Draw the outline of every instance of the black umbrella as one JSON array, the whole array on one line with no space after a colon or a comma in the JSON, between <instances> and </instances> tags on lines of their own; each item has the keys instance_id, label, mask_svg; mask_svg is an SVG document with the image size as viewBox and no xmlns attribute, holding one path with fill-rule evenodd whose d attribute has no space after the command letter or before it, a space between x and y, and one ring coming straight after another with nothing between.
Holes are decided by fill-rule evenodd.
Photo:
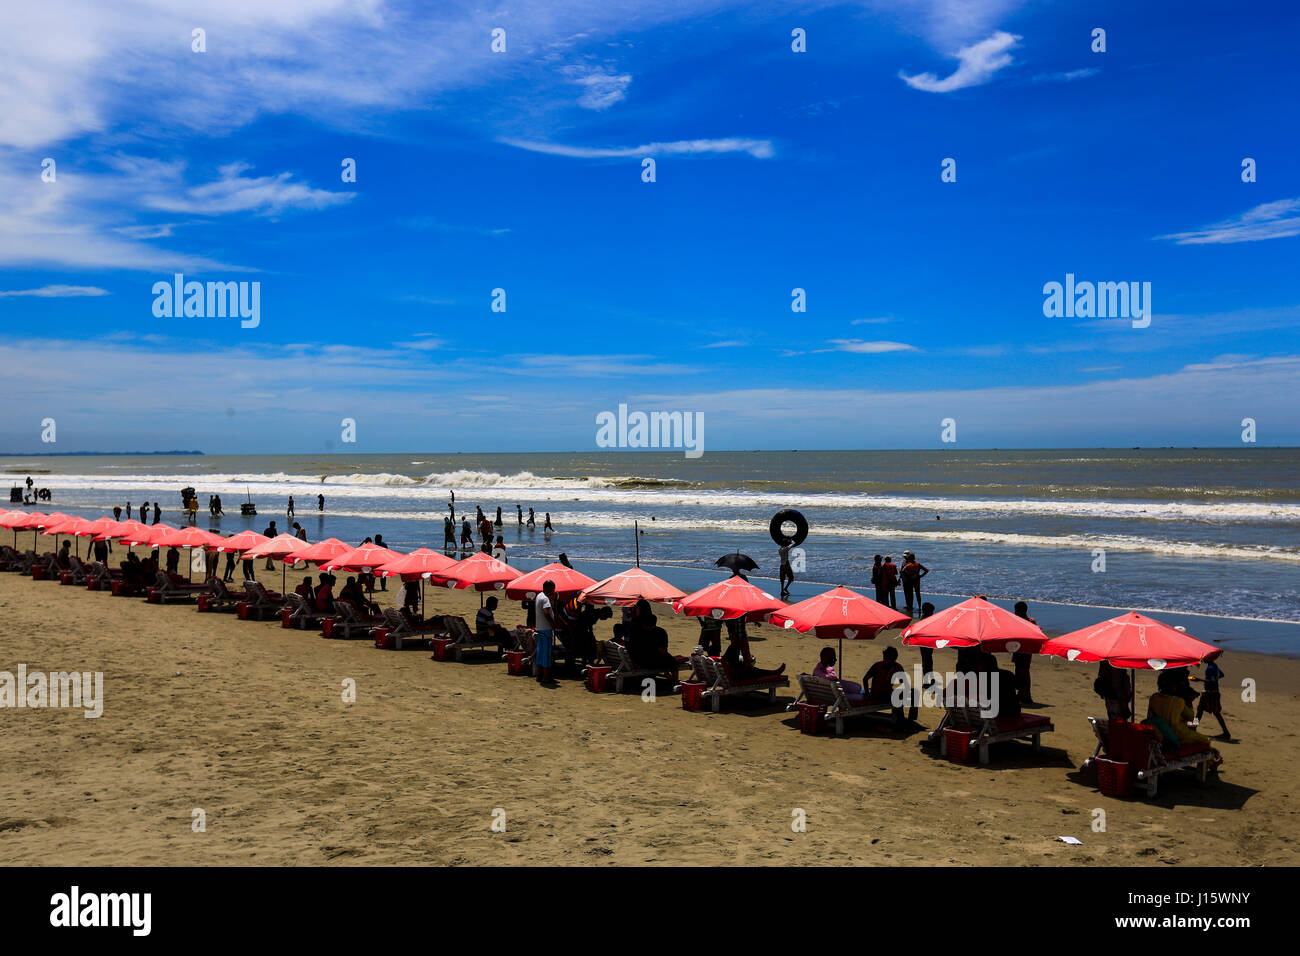
<instances>
[{"instance_id":1,"label":"black umbrella","mask_svg":"<svg viewBox=\"0 0 1300 956\"><path fill-rule=\"evenodd\" d=\"M725 555L715 561L715 566L727 568L737 574L746 571L758 570L759 566L752 558L737 551L732 554Z\"/></svg>"}]
</instances>

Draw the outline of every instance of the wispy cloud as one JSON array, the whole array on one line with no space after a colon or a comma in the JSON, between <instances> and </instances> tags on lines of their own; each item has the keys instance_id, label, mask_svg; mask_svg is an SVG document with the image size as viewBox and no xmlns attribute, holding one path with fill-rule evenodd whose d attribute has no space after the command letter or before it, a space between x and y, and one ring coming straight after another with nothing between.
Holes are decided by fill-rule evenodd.
<instances>
[{"instance_id":1,"label":"wispy cloud","mask_svg":"<svg viewBox=\"0 0 1300 956\"><path fill-rule=\"evenodd\" d=\"M248 177L243 174L253 167L243 163L232 163L218 168L218 179L200 185L182 188L179 192L163 191L144 196L145 207L166 211L210 215L246 212L267 216L294 210L317 210L348 203L356 194L314 188L304 183L292 181L292 173L284 172L268 176Z\"/></svg>"},{"instance_id":2,"label":"wispy cloud","mask_svg":"<svg viewBox=\"0 0 1300 956\"><path fill-rule=\"evenodd\" d=\"M1155 238L1173 240L1179 245L1228 244L1291 237L1300 234L1300 198L1290 198L1259 205L1237 216L1191 231L1159 236Z\"/></svg>"},{"instance_id":3,"label":"wispy cloud","mask_svg":"<svg viewBox=\"0 0 1300 956\"><path fill-rule=\"evenodd\" d=\"M835 351L840 351L861 354L876 354L905 351L920 351L915 347L905 343L884 340L880 341L867 341L856 339L836 339L831 341Z\"/></svg>"},{"instance_id":4,"label":"wispy cloud","mask_svg":"<svg viewBox=\"0 0 1300 956\"><path fill-rule=\"evenodd\" d=\"M1032 78L1032 82L1039 83L1064 82L1070 82L1091 77L1100 73L1100 68L1082 68L1076 70L1036 75Z\"/></svg>"},{"instance_id":5,"label":"wispy cloud","mask_svg":"<svg viewBox=\"0 0 1300 956\"><path fill-rule=\"evenodd\" d=\"M766 159L774 156L774 148L770 140L734 138L685 140L665 142L656 142L634 147L584 147L509 138L502 138L501 142L514 147L544 154L585 159L637 157L674 155L746 153L756 158Z\"/></svg>"},{"instance_id":6,"label":"wispy cloud","mask_svg":"<svg viewBox=\"0 0 1300 956\"><path fill-rule=\"evenodd\" d=\"M899 75L910 87L927 92L944 93L987 83L997 71L1013 62L1013 58L1008 51L1016 46L1021 37L999 30L986 39L962 48L955 55L959 62L958 68L950 75L942 79L929 72L909 76L900 70Z\"/></svg>"},{"instance_id":7,"label":"wispy cloud","mask_svg":"<svg viewBox=\"0 0 1300 956\"><path fill-rule=\"evenodd\" d=\"M108 295L107 290L97 287L89 286L60 285L56 284L33 289L19 290L0 290L0 298L13 297L32 297L53 298L76 297L94 297Z\"/></svg>"},{"instance_id":8,"label":"wispy cloud","mask_svg":"<svg viewBox=\"0 0 1300 956\"><path fill-rule=\"evenodd\" d=\"M698 348L708 349L741 347L746 346L748 343L738 340L723 340L702 345Z\"/></svg>"},{"instance_id":9,"label":"wispy cloud","mask_svg":"<svg viewBox=\"0 0 1300 956\"><path fill-rule=\"evenodd\" d=\"M633 77L629 74L612 73L602 69L583 66L571 66L565 71L571 82L580 87L582 91L578 103L583 108L596 111L604 111L624 99Z\"/></svg>"}]
</instances>

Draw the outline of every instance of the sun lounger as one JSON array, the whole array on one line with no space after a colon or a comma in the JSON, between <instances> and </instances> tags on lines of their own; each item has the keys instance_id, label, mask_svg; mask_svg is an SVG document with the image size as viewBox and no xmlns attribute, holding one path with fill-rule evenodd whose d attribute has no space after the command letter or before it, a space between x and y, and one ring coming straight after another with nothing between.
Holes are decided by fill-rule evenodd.
<instances>
[{"instance_id":1,"label":"sun lounger","mask_svg":"<svg viewBox=\"0 0 1300 956\"><path fill-rule=\"evenodd\" d=\"M86 586L93 590L110 590L112 581L122 579L122 571L112 569L100 562L92 562L84 566Z\"/></svg>"},{"instance_id":2,"label":"sun lounger","mask_svg":"<svg viewBox=\"0 0 1300 956\"><path fill-rule=\"evenodd\" d=\"M378 626L387 629L391 649L402 650L405 642L416 640L423 641L427 647L429 639L434 635L445 634L447 629L440 618L434 618L422 626L410 620L401 608L391 607L385 609L380 617Z\"/></svg>"},{"instance_id":3,"label":"sun lounger","mask_svg":"<svg viewBox=\"0 0 1300 956\"><path fill-rule=\"evenodd\" d=\"M446 632L453 641L451 648L457 661L462 661L465 650L477 650L482 651L493 647L498 656L504 653L505 643L498 637L480 635L471 630L464 618L448 615L443 618Z\"/></svg>"},{"instance_id":4,"label":"sun lounger","mask_svg":"<svg viewBox=\"0 0 1300 956\"><path fill-rule=\"evenodd\" d=\"M277 615L283 606L284 600L283 596L276 592L268 591L265 586L254 580L245 581L245 588L249 598L245 603L245 619L258 620Z\"/></svg>"},{"instance_id":5,"label":"sun lounger","mask_svg":"<svg viewBox=\"0 0 1300 956\"><path fill-rule=\"evenodd\" d=\"M69 567L61 572L60 577L61 582L73 585L83 585L87 582L88 572L88 565L75 555L69 555Z\"/></svg>"},{"instance_id":6,"label":"sun lounger","mask_svg":"<svg viewBox=\"0 0 1300 956\"><path fill-rule=\"evenodd\" d=\"M283 608L290 611L290 626L301 629L314 629L320 626L320 618L313 606L301 595L292 591L284 596L285 603Z\"/></svg>"},{"instance_id":7,"label":"sun lounger","mask_svg":"<svg viewBox=\"0 0 1300 956\"><path fill-rule=\"evenodd\" d=\"M658 677L664 673L664 668L641 668L636 665L627 649L621 644L609 640L604 646L604 663L612 668L605 680L613 681L617 693L622 693L624 681L635 681L639 683L646 678Z\"/></svg>"},{"instance_id":8,"label":"sun lounger","mask_svg":"<svg viewBox=\"0 0 1300 956\"><path fill-rule=\"evenodd\" d=\"M194 584L178 581L166 571L158 570L156 577L156 582L154 587L155 597L155 603L187 602L195 599L199 593L209 591L207 582Z\"/></svg>"},{"instance_id":9,"label":"sun lounger","mask_svg":"<svg viewBox=\"0 0 1300 956\"><path fill-rule=\"evenodd\" d=\"M371 630L386 623L384 616L362 616L354 605L349 601L335 600L333 604L335 616L329 636L333 638L349 639L358 636L368 636Z\"/></svg>"},{"instance_id":10,"label":"sun lounger","mask_svg":"<svg viewBox=\"0 0 1300 956\"><path fill-rule=\"evenodd\" d=\"M757 693L767 693L770 700L774 701L777 688L789 687L789 678L784 675L774 675L746 680L733 680L721 660L701 653L694 653L690 659L694 676L708 684L701 697L710 700L713 712L720 712L723 698L742 694Z\"/></svg>"},{"instance_id":11,"label":"sun lounger","mask_svg":"<svg viewBox=\"0 0 1300 956\"><path fill-rule=\"evenodd\" d=\"M235 612L238 603L251 600L251 596L245 591L232 591L221 578L213 578L208 583L211 593L208 603L208 610L214 612Z\"/></svg>"},{"instance_id":12,"label":"sun lounger","mask_svg":"<svg viewBox=\"0 0 1300 956\"><path fill-rule=\"evenodd\" d=\"M995 743L1015 740L1030 739L1034 750L1041 750L1041 734L1055 730L1049 718L1042 715L1024 714L1014 717L983 717L979 705L949 705L939 732L940 755L947 755L947 739L941 728L958 730L965 729L970 731L979 749L979 763L986 766L989 762L989 747Z\"/></svg>"},{"instance_id":13,"label":"sun lounger","mask_svg":"<svg viewBox=\"0 0 1300 956\"><path fill-rule=\"evenodd\" d=\"M17 571L22 555L13 548L7 545L0 545L0 571Z\"/></svg>"},{"instance_id":14,"label":"sun lounger","mask_svg":"<svg viewBox=\"0 0 1300 956\"><path fill-rule=\"evenodd\" d=\"M793 710L800 702L819 705L824 708L826 719L834 721L836 735L844 735L844 720L851 717L864 716L892 715L893 709L889 701L863 699L850 701L840 682L807 674L801 674L796 676L800 687L800 695L786 710Z\"/></svg>"},{"instance_id":15,"label":"sun lounger","mask_svg":"<svg viewBox=\"0 0 1300 956\"><path fill-rule=\"evenodd\" d=\"M1174 750L1167 750L1163 738L1154 728L1142 724L1116 723L1104 727L1105 740L1099 742L1098 752L1104 747L1110 759L1136 764L1135 777L1137 784L1145 788L1148 798L1156 796L1159 777L1164 774L1183 769L1194 769L1198 781L1203 783L1217 756L1208 744L1192 743ZM1096 732L1098 721L1094 718L1089 718ZM1122 733L1117 730L1121 725L1124 729Z\"/></svg>"}]
</instances>

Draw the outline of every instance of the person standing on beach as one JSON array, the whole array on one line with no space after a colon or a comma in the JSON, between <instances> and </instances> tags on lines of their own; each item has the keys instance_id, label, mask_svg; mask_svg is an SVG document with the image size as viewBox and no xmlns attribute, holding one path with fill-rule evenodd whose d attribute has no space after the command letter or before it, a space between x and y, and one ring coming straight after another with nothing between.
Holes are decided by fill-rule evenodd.
<instances>
[{"instance_id":1,"label":"person standing on beach","mask_svg":"<svg viewBox=\"0 0 1300 956\"><path fill-rule=\"evenodd\" d=\"M453 519L449 516L444 516L444 550L455 549L455 531Z\"/></svg>"},{"instance_id":2,"label":"person standing on beach","mask_svg":"<svg viewBox=\"0 0 1300 956\"><path fill-rule=\"evenodd\" d=\"M289 496L286 512L288 520L295 517L295 505L293 495Z\"/></svg>"},{"instance_id":3,"label":"person standing on beach","mask_svg":"<svg viewBox=\"0 0 1300 956\"><path fill-rule=\"evenodd\" d=\"M887 603L882 578L882 555L876 554L874 557L874 562L871 574L871 582L875 590L875 601L883 605Z\"/></svg>"},{"instance_id":4,"label":"person standing on beach","mask_svg":"<svg viewBox=\"0 0 1300 956\"><path fill-rule=\"evenodd\" d=\"M124 509L127 519L130 520L134 513L130 501L128 500Z\"/></svg>"},{"instance_id":5,"label":"person standing on beach","mask_svg":"<svg viewBox=\"0 0 1300 956\"><path fill-rule=\"evenodd\" d=\"M308 540L304 527L303 529L299 523L294 522L292 526L294 530L294 536L299 540L306 542Z\"/></svg>"},{"instance_id":6,"label":"person standing on beach","mask_svg":"<svg viewBox=\"0 0 1300 956\"><path fill-rule=\"evenodd\" d=\"M921 597L920 580L929 573L929 569L917 561L913 551L904 551L904 562L900 571L901 578L904 591L906 613L911 617L915 606L919 611L921 604Z\"/></svg>"},{"instance_id":7,"label":"person standing on beach","mask_svg":"<svg viewBox=\"0 0 1300 956\"><path fill-rule=\"evenodd\" d=\"M279 533L274 520L272 520L262 534L269 539L277 537ZM265 569L273 571L274 566L272 558L268 555L266 561Z\"/></svg>"},{"instance_id":8,"label":"person standing on beach","mask_svg":"<svg viewBox=\"0 0 1300 956\"><path fill-rule=\"evenodd\" d=\"M542 592L535 598L536 634L536 645L534 662L538 669L537 682L543 685L552 685L551 674L554 649L553 640L556 621L554 605L555 601L556 587L554 581L548 580L544 583Z\"/></svg>"},{"instance_id":9,"label":"person standing on beach","mask_svg":"<svg viewBox=\"0 0 1300 956\"><path fill-rule=\"evenodd\" d=\"M323 494L318 494L318 512L324 512L325 500Z\"/></svg>"},{"instance_id":10,"label":"person standing on beach","mask_svg":"<svg viewBox=\"0 0 1300 956\"><path fill-rule=\"evenodd\" d=\"M892 556L885 556L880 572L881 582L884 589L886 600L887 606L896 610L897 606L896 590L899 582L897 566L893 563Z\"/></svg>"},{"instance_id":11,"label":"person standing on beach","mask_svg":"<svg viewBox=\"0 0 1300 956\"><path fill-rule=\"evenodd\" d=\"M545 515L545 520L543 528L544 531L554 531L551 521L551 517L548 511Z\"/></svg>"},{"instance_id":12,"label":"person standing on beach","mask_svg":"<svg viewBox=\"0 0 1300 956\"><path fill-rule=\"evenodd\" d=\"M499 505L496 509L496 515L494 523L494 529L499 530L503 527L502 513L502 509Z\"/></svg>"},{"instance_id":13,"label":"person standing on beach","mask_svg":"<svg viewBox=\"0 0 1300 956\"><path fill-rule=\"evenodd\" d=\"M1221 703L1219 683L1226 675L1219 667L1217 663L1212 661L1205 665L1206 669L1204 678L1190 676L1188 680L1194 680L1203 683L1204 689L1197 706L1196 713L1196 719L1199 724L1204 713L1210 713L1215 716L1222 729L1220 739L1230 740L1231 736L1221 711Z\"/></svg>"},{"instance_id":14,"label":"person standing on beach","mask_svg":"<svg viewBox=\"0 0 1300 956\"><path fill-rule=\"evenodd\" d=\"M518 504L516 505L517 511L517 524L522 527L523 524L523 518L521 506Z\"/></svg>"},{"instance_id":15,"label":"person standing on beach","mask_svg":"<svg viewBox=\"0 0 1300 956\"><path fill-rule=\"evenodd\" d=\"M143 524L148 522L148 516L149 504L147 501L140 506L139 517L140 522Z\"/></svg>"},{"instance_id":16,"label":"person standing on beach","mask_svg":"<svg viewBox=\"0 0 1300 956\"><path fill-rule=\"evenodd\" d=\"M921 686L922 691L930 682L930 676L933 672L933 648L921 646L920 650L922 675ZM927 602L921 605L919 620L923 620L933 615L935 611L934 604ZM908 721L916 722L918 711L917 698L914 696L912 705L909 710ZM934 683L938 683L937 676Z\"/></svg>"},{"instance_id":17,"label":"person standing on beach","mask_svg":"<svg viewBox=\"0 0 1300 956\"><path fill-rule=\"evenodd\" d=\"M153 502L153 519L152 523L156 525L160 522L161 510L157 501Z\"/></svg>"},{"instance_id":18,"label":"person standing on beach","mask_svg":"<svg viewBox=\"0 0 1300 956\"><path fill-rule=\"evenodd\" d=\"M473 535L468 516L463 518L460 542L461 550L467 550L472 547Z\"/></svg>"},{"instance_id":19,"label":"person standing on beach","mask_svg":"<svg viewBox=\"0 0 1300 956\"><path fill-rule=\"evenodd\" d=\"M226 562L223 577L223 582L232 582L234 577L236 558L236 553L232 550L226 552Z\"/></svg>"},{"instance_id":20,"label":"person standing on beach","mask_svg":"<svg viewBox=\"0 0 1300 956\"><path fill-rule=\"evenodd\" d=\"M382 534L377 533L374 538L374 545L386 549L386 545L383 540ZM383 576L379 578L381 586L380 591L387 591L387 577ZM373 586L376 576L372 573L370 576L371 591L373 594Z\"/></svg>"},{"instance_id":21,"label":"person standing on beach","mask_svg":"<svg viewBox=\"0 0 1300 956\"><path fill-rule=\"evenodd\" d=\"M120 521L121 517L122 510L120 506L115 506L113 509L114 521Z\"/></svg>"},{"instance_id":22,"label":"person standing on beach","mask_svg":"<svg viewBox=\"0 0 1300 956\"><path fill-rule=\"evenodd\" d=\"M789 588L794 580L794 574L789 561L789 554L792 543L788 541L779 547L779 566L780 596L783 601L789 597Z\"/></svg>"},{"instance_id":23,"label":"person standing on beach","mask_svg":"<svg viewBox=\"0 0 1300 956\"><path fill-rule=\"evenodd\" d=\"M1030 668L1033 655L1027 652L1017 651L1012 654L1016 687L1020 704L1036 706L1031 694L1031 687ZM1013 611L1015 615L1036 625L1036 620L1028 615L1026 602L1020 601L1015 603Z\"/></svg>"},{"instance_id":24,"label":"person standing on beach","mask_svg":"<svg viewBox=\"0 0 1300 956\"><path fill-rule=\"evenodd\" d=\"M534 509L530 507L528 514L528 518L526 523L529 528L535 527L535 516Z\"/></svg>"}]
</instances>

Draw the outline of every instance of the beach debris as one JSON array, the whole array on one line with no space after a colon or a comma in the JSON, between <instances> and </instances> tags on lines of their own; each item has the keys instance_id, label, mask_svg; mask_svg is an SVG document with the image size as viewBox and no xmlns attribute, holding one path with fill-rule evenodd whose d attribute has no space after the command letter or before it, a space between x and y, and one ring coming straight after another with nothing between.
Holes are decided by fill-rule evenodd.
<instances>
[{"instance_id":1,"label":"beach debris","mask_svg":"<svg viewBox=\"0 0 1300 956\"><path fill-rule=\"evenodd\" d=\"M1058 836L1058 841L1071 845L1083 845L1081 840L1078 839L1071 836Z\"/></svg>"}]
</instances>

